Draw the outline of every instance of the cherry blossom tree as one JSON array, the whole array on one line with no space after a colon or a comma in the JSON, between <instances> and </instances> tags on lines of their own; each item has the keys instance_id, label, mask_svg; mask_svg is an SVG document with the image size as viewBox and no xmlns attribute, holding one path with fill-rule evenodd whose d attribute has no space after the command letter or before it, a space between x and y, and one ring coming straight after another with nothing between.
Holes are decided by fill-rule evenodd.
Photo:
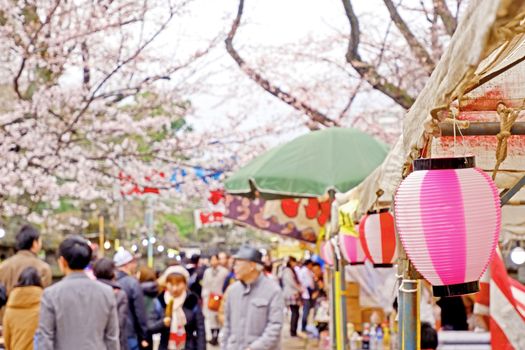
<instances>
[{"instance_id":1,"label":"cherry blossom tree","mask_svg":"<svg viewBox=\"0 0 525 350\"><path fill-rule=\"evenodd\" d=\"M3 216L22 215L37 223L59 206L61 198L83 201L114 201L134 186L162 188L168 197L177 191L169 176L156 176L156 174L171 174L174 166L192 166L191 161L196 152L202 152L214 142L215 137L210 133L195 134L184 118L192 108L187 94L189 87L183 83L192 73L192 67L216 45L217 39L211 40L193 51L179 54L176 45L169 46L171 23L184 14L191 1L161 0L123 1L1 0L0 5L0 97L0 203ZM230 166L208 160L208 168ZM197 181L188 178L177 186ZM122 181L124 176L133 181Z\"/></svg>"},{"instance_id":2,"label":"cherry blossom tree","mask_svg":"<svg viewBox=\"0 0 525 350\"><path fill-rule=\"evenodd\" d=\"M243 24L258 20L251 1L239 0L235 15L225 42L226 50L242 72L257 85L275 98L292 107L305 117L307 126L311 129L336 126L354 126L365 130L391 143L399 136L402 115L412 104L425 83L454 31L466 1L429 0L409 1L376 0L374 4L348 0L340 0L340 20L330 23L333 32L329 35L306 37L303 41L284 46L254 43L248 44L240 38L236 39L242 32ZM396 119L398 127L386 130L380 118ZM358 99L365 99L365 107L355 107Z\"/></svg>"}]
</instances>

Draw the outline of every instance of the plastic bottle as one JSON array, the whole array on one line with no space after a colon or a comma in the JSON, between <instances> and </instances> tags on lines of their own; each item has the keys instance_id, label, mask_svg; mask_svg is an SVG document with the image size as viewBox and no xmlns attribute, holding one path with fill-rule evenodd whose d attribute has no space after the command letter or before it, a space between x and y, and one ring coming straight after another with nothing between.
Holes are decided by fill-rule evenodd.
<instances>
[{"instance_id":1,"label":"plastic bottle","mask_svg":"<svg viewBox=\"0 0 525 350\"><path fill-rule=\"evenodd\" d=\"M352 336L355 331L355 327L353 323L349 322L347 324L347 338L349 342Z\"/></svg>"},{"instance_id":2,"label":"plastic bottle","mask_svg":"<svg viewBox=\"0 0 525 350\"><path fill-rule=\"evenodd\" d=\"M372 325L370 329L370 350L377 350L377 340L376 325Z\"/></svg>"},{"instance_id":3,"label":"plastic bottle","mask_svg":"<svg viewBox=\"0 0 525 350\"><path fill-rule=\"evenodd\" d=\"M390 330L387 324L385 324L387 323L383 324L383 331L384 335L383 342L383 349L386 350L391 350L391 341Z\"/></svg>"},{"instance_id":4,"label":"plastic bottle","mask_svg":"<svg viewBox=\"0 0 525 350\"><path fill-rule=\"evenodd\" d=\"M376 346L375 350L383 350L384 348L383 344L384 338L383 331L380 325L377 327L376 336L377 340L376 341Z\"/></svg>"},{"instance_id":5,"label":"plastic bottle","mask_svg":"<svg viewBox=\"0 0 525 350\"><path fill-rule=\"evenodd\" d=\"M369 323L365 323L363 328L362 341L361 349L364 350L370 350L370 325Z\"/></svg>"},{"instance_id":6,"label":"plastic bottle","mask_svg":"<svg viewBox=\"0 0 525 350\"><path fill-rule=\"evenodd\" d=\"M350 350L359 350L361 349L360 338L359 334L355 331L354 331L350 338Z\"/></svg>"}]
</instances>

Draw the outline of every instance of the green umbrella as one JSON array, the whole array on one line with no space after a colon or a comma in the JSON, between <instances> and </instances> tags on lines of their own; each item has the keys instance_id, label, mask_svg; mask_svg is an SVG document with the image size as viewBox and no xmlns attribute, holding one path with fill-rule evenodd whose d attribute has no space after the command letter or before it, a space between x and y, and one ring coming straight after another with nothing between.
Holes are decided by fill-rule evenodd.
<instances>
[{"instance_id":1,"label":"green umbrella","mask_svg":"<svg viewBox=\"0 0 525 350\"><path fill-rule=\"evenodd\" d=\"M331 190L338 192L346 192L360 183L377 167L382 163L388 152L388 147L370 136L358 130L349 128L328 128L301 136L287 143L274 148L253 160L226 180L225 187L227 192L238 195L253 195L256 190L265 198L269 199L283 197L319 197Z\"/></svg>"}]
</instances>

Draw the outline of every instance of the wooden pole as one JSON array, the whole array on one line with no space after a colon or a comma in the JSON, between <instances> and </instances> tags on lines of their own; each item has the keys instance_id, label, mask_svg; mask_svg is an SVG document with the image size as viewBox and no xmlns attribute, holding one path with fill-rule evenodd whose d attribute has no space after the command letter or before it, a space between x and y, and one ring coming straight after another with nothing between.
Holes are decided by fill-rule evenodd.
<instances>
[{"instance_id":1,"label":"wooden pole","mask_svg":"<svg viewBox=\"0 0 525 350\"><path fill-rule=\"evenodd\" d=\"M99 254L98 252L99 257L104 257L105 251L104 243L105 243L104 221L104 215L101 213L99 213Z\"/></svg>"},{"instance_id":2,"label":"wooden pole","mask_svg":"<svg viewBox=\"0 0 525 350\"><path fill-rule=\"evenodd\" d=\"M469 122L468 127L462 128L464 127L459 128L456 122L456 136L495 136L501 131L499 122ZM439 124L439 128L441 129L441 136L454 136L454 123L448 123L444 122ZM511 129L511 135L525 135L525 122L515 122Z\"/></svg>"}]
</instances>

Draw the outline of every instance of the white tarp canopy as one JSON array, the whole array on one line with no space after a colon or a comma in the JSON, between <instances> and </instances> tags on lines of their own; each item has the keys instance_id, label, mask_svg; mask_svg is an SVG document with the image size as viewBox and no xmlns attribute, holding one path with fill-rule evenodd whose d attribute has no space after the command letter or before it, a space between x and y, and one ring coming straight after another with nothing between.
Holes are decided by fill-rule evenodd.
<instances>
[{"instance_id":1,"label":"white tarp canopy","mask_svg":"<svg viewBox=\"0 0 525 350\"><path fill-rule=\"evenodd\" d=\"M423 156L437 157L468 154L476 154L477 166L491 173L496 161L496 136L470 137L442 137L438 124L451 118L453 110L456 120L481 121L499 121L496 104L503 101L508 108L519 108L525 98L525 38L522 34L525 30L525 0L476 0L471 2L448 47L424 88L404 118L403 134L396 143L382 165L377 169L360 185L347 193L337 195L339 205L352 200L359 200L357 218L371 208L378 199L376 193L382 191L381 201L390 201L403 176L413 160ZM508 143L508 157L501 165L496 181L499 188L508 188L525 174L525 136L510 136ZM507 206L503 213L504 231L514 234L525 234L525 206ZM521 191L516 197L521 200L525 199L525 191ZM525 121L525 114L521 112L517 121Z\"/></svg>"}]
</instances>

